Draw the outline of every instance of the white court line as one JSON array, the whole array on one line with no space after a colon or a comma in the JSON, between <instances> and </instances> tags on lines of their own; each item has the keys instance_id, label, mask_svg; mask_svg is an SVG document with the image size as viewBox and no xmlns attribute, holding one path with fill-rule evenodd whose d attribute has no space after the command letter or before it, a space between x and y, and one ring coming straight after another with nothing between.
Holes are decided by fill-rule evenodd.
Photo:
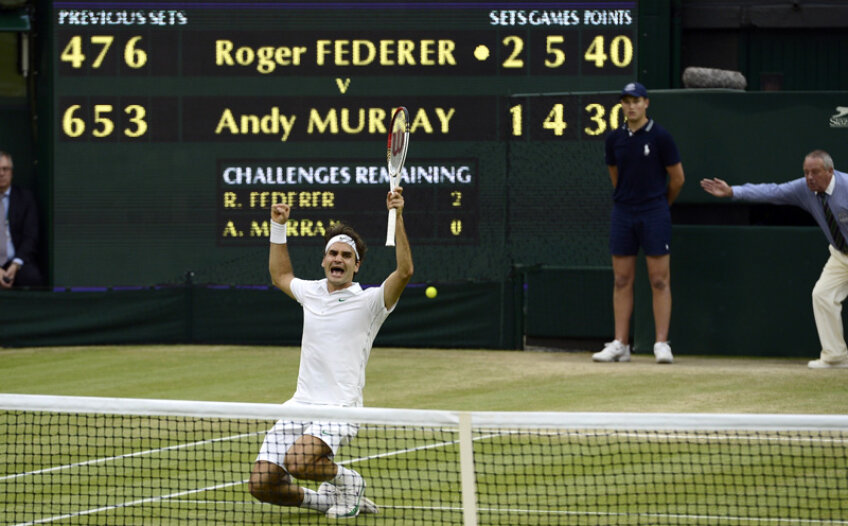
<instances>
[{"instance_id":1,"label":"white court line","mask_svg":"<svg viewBox=\"0 0 848 526\"><path fill-rule=\"evenodd\" d=\"M240 439L266 433L264 431L218 438L155 449L96 459L42 469L38 470L0 477L0 481L35 475L90 465L98 464L126 458L139 457L159 453L163 451L176 450L213 443Z\"/></svg>"},{"instance_id":2,"label":"white court line","mask_svg":"<svg viewBox=\"0 0 848 526\"><path fill-rule=\"evenodd\" d=\"M641 432L571 431L567 432L539 431L506 430L500 435L519 435L587 438L587 439L603 437L630 438L649 440L654 439L717 441L781 442L824 444L835 444L839 445L848 443L848 438L820 437L813 436L809 437L787 436L760 433L750 435L716 434L704 434L683 432L663 433L654 432L650 433Z\"/></svg>"},{"instance_id":3,"label":"white court line","mask_svg":"<svg viewBox=\"0 0 848 526\"><path fill-rule=\"evenodd\" d=\"M742 521L775 524L785 523L818 525L823 524L848 525L848 520L832 520L765 518L726 516L647 513L643 514L582 511L572 510L552 510L548 511L506 508L491 508L479 507L478 511L498 513L510 513L575 516L595 516L606 517L619 516L653 518L716 521ZM142 499L56 516L44 518L29 522L19 523L13 526L30 526L132 506L178 498L182 496L216 490L248 483L246 479L202 488ZM123 458L147 455L163 451L186 448L210 443L233 440L263 434L265 431L214 439L94 460L4 477L0 480L53 471L89 464L95 464ZM437 443L372 455L338 462L342 465L358 463L363 461L394 456L422 450L433 449L457 444L458 440ZM388 506L380 506L386 509L401 509L441 511L462 511L462 507ZM692 435L679 434L666 436L672 438L738 439L743 437L708 435ZM625 433L600 433L604 436L646 437L657 437L657 434ZM474 441L522 432L508 431L504 433L495 433L474 437ZM600 436L594 433L569 433L570 435L587 436ZM760 437L764 440L779 439L783 437ZM211 503L220 501L188 501L186 502ZM261 505L246 500L240 504Z\"/></svg>"},{"instance_id":4,"label":"white court line","mask_svg":"<svg viewBox=\"0 0 848 526\"><path fill-rule=\"evenodd\" d=\"M160 501L164 497L150 497L148 498L107 506L56 516L40 519L31 522L19 523L14 526L27 526L52 522L59 520L82 516L110 510L133 506L146 503ZM185 491L169 495L164 498L171 498L200 492L228 487L246 482L239 482L227 483L205 488Z\"/></svg>"},{"instance_id":5,"label":"white court line","mask_svg":"<svg viewBox=\"0 0 848 526\"><path fill-rule=\"evenodd\" d=\"M731 521L735 523L739 521L750 522L771 523L812 524L819 525L848 524L848 521L827 519L801 519L767 518L736 516L725 516L678 514L606 512L600 512L565 510L552 510L548 511L505 508L477 508L481 511L504 513L538 514L547 515L582 516L614 517L632 517L662 519L674 519L697 520L714 522Z\"/></svg>"}]
</instances>

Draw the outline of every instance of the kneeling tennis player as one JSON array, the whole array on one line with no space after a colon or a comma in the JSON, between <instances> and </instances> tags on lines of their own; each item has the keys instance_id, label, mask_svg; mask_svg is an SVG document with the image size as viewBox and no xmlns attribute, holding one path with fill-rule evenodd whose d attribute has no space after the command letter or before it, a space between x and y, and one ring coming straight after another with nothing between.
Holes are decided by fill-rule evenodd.
<instances>
[{"instance_id":1,"label":"kneeling tennis player","mask_svg":"<svg viewBox=\"0 0 848 526\"><path fill-rule=\"evenodd\" d=\"M331 406L362 406L366 366L374 340L381 325L394 309L413 272L412 256L404 225L402 188L398 187L387 195L387 209L397 209L396 244L396 267L379 287L364 289L354 280L365 255L366 245L352 227L337 223L327 231L322 266L326 278L315 281L295 278L286 242L286 224L291 211L288 205L276 204L271 207L271 225L269 271L274 285L301 304L304 316L300 363L296 392L286 405L298 407ZM282 506L297 506L317 510L332 518L350 518L362 513L377 513L377 506L364 496L366 485L364 478L354 470L335 463L334 458L340 447L350 442L357 433L357 425L324 421L303 422L279 420L267 434L249 478L249 491L257 500ZM297 485L293 479L323 482L316 491Z\"/></svg>"}]
</instances>

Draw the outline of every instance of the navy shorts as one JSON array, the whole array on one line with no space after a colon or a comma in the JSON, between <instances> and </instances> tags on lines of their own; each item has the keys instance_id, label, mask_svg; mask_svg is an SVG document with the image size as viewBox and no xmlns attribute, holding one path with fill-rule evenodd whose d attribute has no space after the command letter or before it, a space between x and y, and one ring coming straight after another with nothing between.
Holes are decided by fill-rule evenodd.
<instances>
[{"instance_id":1,"label":"navy shorts","mask_svg":"<svg viewBox=\"0 0 848 526\"><path fill-rule=\"evenodd\" d=\"M647 207L642 206L636 207L618 204L614 204L611 216L610 243L610 251L612 255L624 256L637 255L641 246L645 254L651 256L658 256L670 254L671 230L671 217L669 207L665 200Z\"/></svg>"}]
</instances>

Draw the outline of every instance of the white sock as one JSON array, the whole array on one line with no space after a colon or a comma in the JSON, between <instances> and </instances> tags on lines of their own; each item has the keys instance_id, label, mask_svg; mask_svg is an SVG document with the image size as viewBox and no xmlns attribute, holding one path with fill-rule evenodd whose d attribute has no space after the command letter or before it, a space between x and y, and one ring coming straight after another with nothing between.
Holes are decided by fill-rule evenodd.
<instances>
[{"instance_id":1,"label":"white sock","mask_svg":"<svg viewBox=\"0 0 848 526\"><path fill-rule=\"evenodd\" d=\"M316 510L321 512L325 512L335 503L335 499L330 495L322 494L307 488L303 488L303 499L300 507Z\"/></svg>"}]
</instances>

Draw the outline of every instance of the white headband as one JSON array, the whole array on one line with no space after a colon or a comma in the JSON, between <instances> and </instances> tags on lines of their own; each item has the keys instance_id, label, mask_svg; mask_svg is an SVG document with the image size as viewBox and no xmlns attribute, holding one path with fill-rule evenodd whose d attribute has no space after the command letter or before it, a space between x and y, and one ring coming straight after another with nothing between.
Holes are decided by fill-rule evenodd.
<instances>
[{"instance_id":1,"label":"white headband","mask_svg":"<svg viewBox=\"0 0 848 526\"><path fill-rule=\"evenodd\" d=\"M350 246L353 250L355 254L357 262L360 258L357 250L355 241L349 236L344 234L340 234L331 238L327 243L325 247L325 254L327 253L332 245L337 242L341 242L346 244Z\"/></svg>"}]
</instances>

